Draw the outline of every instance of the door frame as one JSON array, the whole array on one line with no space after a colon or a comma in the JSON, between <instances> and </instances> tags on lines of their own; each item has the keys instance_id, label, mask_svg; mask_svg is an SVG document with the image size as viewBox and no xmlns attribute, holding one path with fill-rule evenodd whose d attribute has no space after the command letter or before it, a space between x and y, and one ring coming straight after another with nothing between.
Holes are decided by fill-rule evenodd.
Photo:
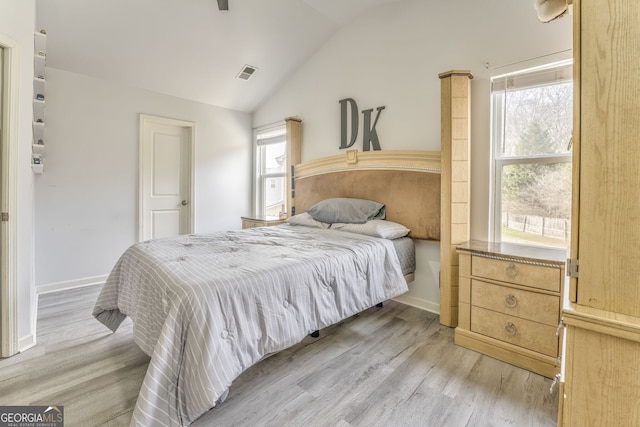
<instances>
[{"instance_id":1,"label":"door frame","mask_svg":"<svg viewBox=\"0 0 640 427\"><path fill-rule=\"evenodd\" d=\"M0 221L0 293L1 297L0 312L0 357L9 357L19 352L18 324L17 283L17 171L19 142L18 138L19 118L19 76L20 53L18 43L0 33L0 46L3 54L2 63L3 71L1 76L3 85L2 100L2 134L0 140L1 159L0 164L0 211L9 215L7 221Z\"/></svg>"},{"instance_id":2,"label":"door frame","mask_svg":"<svg viewBox=\"0 0 640 427\"><path fill-rule=\"evenodd\" d=\"M146 172L145 165L145 159L148 154L144 141L144 136L148 125L155 124L160 124L180 127L189 129L189 159L188 163L189 171L188 175L189 195L188 214L188 232L192 233L194 229L194 188L195 152L195 123L181 120L139 113L139 170L138 179L139 187L138 191L139 195L138 236L138 241L142 241L145 239L144 232L144 214L145 210L144 193Z\"/></svg>"}]
</instances>

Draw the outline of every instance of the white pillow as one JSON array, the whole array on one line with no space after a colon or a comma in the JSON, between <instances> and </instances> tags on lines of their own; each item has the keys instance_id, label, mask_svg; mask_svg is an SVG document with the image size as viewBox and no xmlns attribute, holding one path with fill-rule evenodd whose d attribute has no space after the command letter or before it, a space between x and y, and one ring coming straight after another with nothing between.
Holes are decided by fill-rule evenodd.
<instances>
[{"instance_id":1,"label":"white pillow","mask_svg":"<svg viewBox=\"0 0 640 427\"><path fill-rule=\"evenodd\" d=\"M386 220L373 219L363 224L347 223L335 223L331 225L331 229L334 229L372 236L387 239L396 239L407 235L411 231L401 224Z\"/></svg>"},{"instance_id":2,"label":"white pillow","mask_svg":"<svg viewBox=\"0 0 640 427\"><path fill-rule=\"evenodd\" d=\"M314 220L311 215L306 212L299 214L295 215L286 219L285 222L291 225L298 225L317 228L328 228L329 224Z\"/></svg>"}]
</instances>

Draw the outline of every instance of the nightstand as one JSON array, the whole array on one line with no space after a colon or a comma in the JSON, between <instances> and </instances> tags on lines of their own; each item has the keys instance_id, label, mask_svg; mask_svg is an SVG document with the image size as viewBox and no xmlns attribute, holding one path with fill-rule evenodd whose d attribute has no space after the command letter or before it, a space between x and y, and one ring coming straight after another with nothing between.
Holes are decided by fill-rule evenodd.
<instances>
[{"instance_id":1,"label":"nightstand","mask_svg":"<svg viewBox=\"0 0 640 427\"><path fill-rule=\"evenodd\" d=\"M499 244L473 241L457 247L459 258L459 321L455 333L455 343L551 378L559 372L560 366L559 361L560 347L557 333L560 317L564 278L564 251L529 247L504 243Z\"/></svg>"},{"instance_id":2,"label":"nightstand","mask_svg":"<svg viewBox=\"0 0 640 427\"><path fill-rule=\"evenodd\" d=\"M272 226L281 224L285 223L285 219L280 219L276 217L271 217L249 216L245 217L241 217L242 223L242 227L243 229L259 227Z\"/></svg>"}]
</instances>

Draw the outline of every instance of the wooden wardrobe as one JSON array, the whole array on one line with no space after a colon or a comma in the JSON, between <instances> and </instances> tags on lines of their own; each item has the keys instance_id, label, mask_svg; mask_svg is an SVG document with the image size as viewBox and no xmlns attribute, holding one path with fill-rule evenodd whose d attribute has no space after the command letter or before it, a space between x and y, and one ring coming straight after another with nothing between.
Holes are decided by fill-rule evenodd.
<instances>
[{"instance_id":1,"label":"wooden wardrobe","mask_svg":"<svg viewBox=\"0 0 640 427\"><path fill-rule=\"evenodd\" d=\"M572 17L574 28L574 116L573 207L571 257L577 264L570 281L568 300L563 311L566 333L563 392L560 401L559 424L565 426L640 426L640 0L574 0Z\"/></svg>"}]
</instances>

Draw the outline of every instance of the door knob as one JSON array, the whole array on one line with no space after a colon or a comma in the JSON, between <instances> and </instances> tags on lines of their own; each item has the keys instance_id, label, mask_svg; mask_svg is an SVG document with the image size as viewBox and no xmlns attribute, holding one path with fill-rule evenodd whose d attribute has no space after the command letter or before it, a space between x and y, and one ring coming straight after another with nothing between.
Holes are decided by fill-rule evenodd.
<instances>
[{"instance_id":1,"label":"door knob","mask_svg":"<svg viewBox=\"0 0 640 427\"><path fill-rule=\"evenodd\" d=\"M185 200L182 200L181 204L184 206L185 206L189 203Z\"/></svg>"}]
</instances>

